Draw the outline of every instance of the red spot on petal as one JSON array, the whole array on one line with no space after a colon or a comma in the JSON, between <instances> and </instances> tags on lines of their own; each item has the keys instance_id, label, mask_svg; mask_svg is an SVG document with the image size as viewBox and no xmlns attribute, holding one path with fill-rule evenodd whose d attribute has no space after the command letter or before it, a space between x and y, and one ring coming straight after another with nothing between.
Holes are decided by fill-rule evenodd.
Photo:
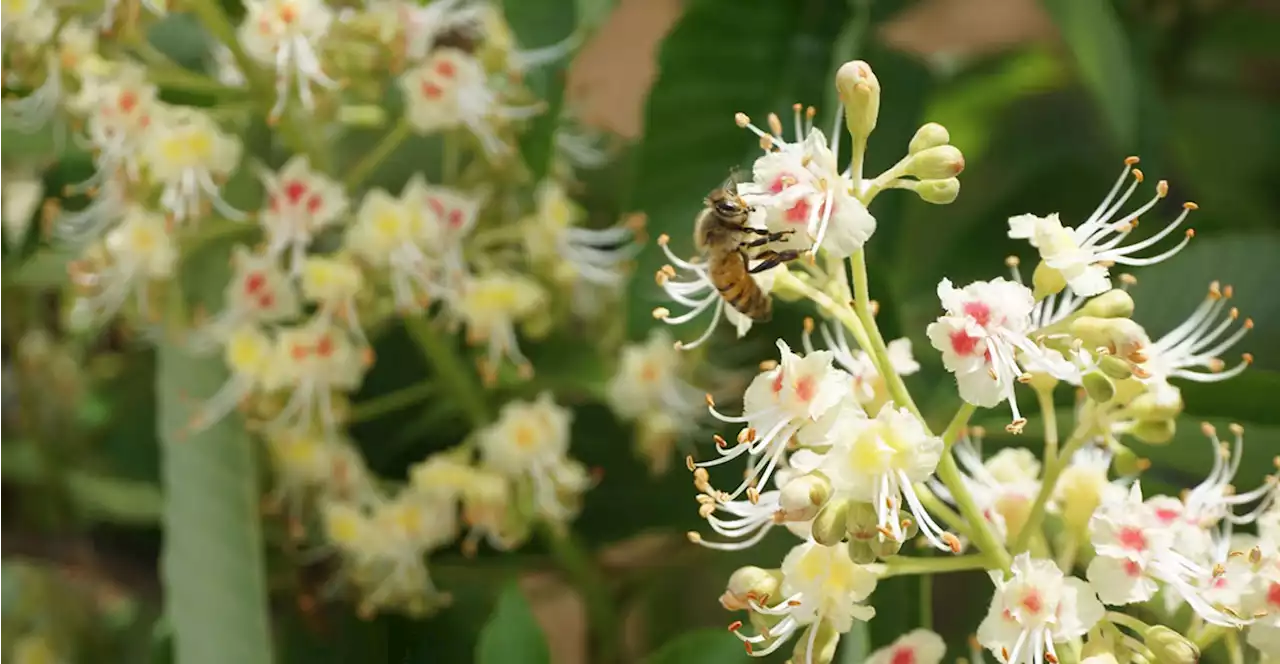
<instances>
[{"instance_id":1,"label":"red spot on petal","mask_svg":"<svg viewBox=\"0 0 1280 664\"><path fill-rule=\"evenodd\" d=\"M318 356L327 358L332 355L334 348L332 338L326 334L317 342L315 350Z\"/></svg>"},{"instance_id":2,"label":"red spot on petal","mask_svg":"<svg viewBox=\"0 0 1280 664\"><path fill-rule=\"evenodd\" d=\"M917 660L914 649L908 646L904 646L897 649L893 652L889 661L892 664L916 664Z\"/></svg>"},{"instance_id":3,"label":"red spot on petal","mask_svg":"<svg viewBox=\"0 0 1280 664\"><path fill-rule=\"evenodd\" d=\"M435 72L442 77L448 79L452 79L456 74L456 68L453 63L446 61L439 61L434 68Z\"/></svg>"},{"instance_id":4,"label":"red spot on petal","mask_svg":"<svg viewBox=\"0 0 1280 664\"><path fill-rule=\"evenodd\" d=\"M974 301L965 303L963 310L966 315L974 320L979 325L985 327L990 323L991 313L989 306L982 302Z\"/></svg>"},{"instance_id":5,"label":"red spot on petal","mask_svg":"<svg viewBox=\"0 0 1280 664\"><path fill-rule=\"evenodd\" d=\"M1155 510L1155 516L1162 524L1167 525L1171 524L1179 517L1180 513L1178 510L1170 508L1159 508Z\"/></svg>"},{"instance_id":6,"label":"red spot on petal","mask_svg":"<svg viewBox=\"0 0 1280 664\"><path fill-rule=\"evenodd\" d=\"M266 278L264 274L259 272L254 272L247 275L244 281L244 291L249 294L254 294L262 290L266 285Z\"/></svg>"},{"instance_id":7,"label":"red spot on petal","mask_svg":"<svg viewBox=\"0 0 1280 664\"><path fill-rule=\"evenodd\" d=\"M445 216L445 208L438 198L431 197L426 200L427 205L432 212L439 217Z\"/></svg>"},{"instance_id":8,"label":"red spot on petal","mask_svg":"<svg viewBox=\"0 0 1280 664\"><path fill-rule=\"evenodd\" d=\"M1121 544L1124 548L1136 551L1145 551L1147 547L1147 541L1142 530L1136 527L1129 526L1122 528L1118 534L1118 538Z\"/></svg>"},{"instance_id":9,"label":"red spot on petal","mask_svg":"<svg viewBox=\"0 0 1280 664\"><path fill-rule=\"evenodd\" d=\"M812 206L807 200L802 199L787 210L784 216L785 220L789 223L798 224L804 224L808 222Z\"/></svg>"},{"instance_id":10,"label":"red spot on petal","mask_svg":"<svg viewBox=\"0 0 1280 664\"><path fill-rule=\"evenodd\" d=\"M816 394L817 384L816 379L812 376L807 376L803 377L795 383L794 387L797 397L804 402L808 402L812 400Z\"/></svg>"},{"instance_id":11,"label":"red spot on petal","mask_svg":"<svg viewBox=\"0 0 1280 664\"><path fill-rule=\"evenodd\" d=\"M1141 565L1135 561L1131 560L1124 560L1124 570L1126 575L1132 578L1137 578L1141 576L1143 572Z\"/></svg>"},{"instance_id":12,"label":"red spot on petal","mask_svg":"<svg viewBox=\"0 0 1280 664\"><path fill-rule=\"evenodd\" d=\"M775 395L781 392L784 381L784 376L783 371L779 368L772 382L771 387L772 391Z\"/></svg>"},{"instance_id":13,"label":"red spot on petal","mask_svg":"<svg viewBox=\"0 0 1280 664\"><path fill-rule=\"evenodd\" d=\"M299 203L308 190L306 184L300 181L295 180L286 183L283 189L286 198L291 205L295 205Z\"/></svg>"},{"instance_id":14,"label":"red spot on petal","mask_svg":"<svg viewBox=\"0 0 1280 664\"><path fill-rule=\"evenodd\" d=\"M461 210L455 209L449 212L447 216L447 222L449 226L456 229L462 226L464 218Z\"/></svg>"},{"instance_id":15,"label":"red spot on petal","mask_svg":"<svg viewBox=\"0 0 1280 664\"><path fill-rule=\"evenodd\" d=\"M954 352L959 355L969 355L973 353L977 346L979 338L971 336L962 330L957 330L950 333L950 341Z\"/></svg>"},{"instance_id":16,"label":"red spot on petal","mask_svg":"<svg viewBox=\"0 0 1280 664\"><path fill-rule=\"evenodd\" d=\"M443 94L444 90L440 86L430 82L424 82L421 86L421 91L424 97L434 100L440 98Z\"/></svg>"},{"instance_id":17,"label":"red spot on petal","mask_svg":"<svg viewBox=\"0 0 1280 664\"><path fill-rule=\"evenodd\" d=\"M1280 608L1280 583L1274 582L1269 585L1267 596L1267 603L1274 607Z\"/></svg>"},{"instance_id":18,"label":"red spot on petal","mask_svg":"<svg viewBox=\"0 0 1280 664\"><path fill-rule=\"evenodd\" d=\"M127 114L137 107L139 100L136 93L130 90L126 90L120 93L117 102L119 108L122 112Z\"/></svg>"},{"instance_id":19,"label":"red spot on petal","mask_svg":"<svg viewBox=\"0 0 1280 664\"><path fill-rule=\"evenodd\" d=\"M258 298L258 305L260 309L269 309L273 307L275 303L274 295L270 293L266 293Z\"/></svg>"},{"instance_id":20,"label":"red spot on petal","mask_svg":"<svg viewBox=\"0 0 1280 664\"><path fill-rule=\"evenodd\" d=\"M307 200L306 209L309 214L315 214L319 211L323 204L323 198L317 193L313 193Z\"/></svg>"},{"instance_id":21,"label":"red spot on petal","mask_svg":"<svg viewBox=\"0 0 1280 664\"><path fill-rule=\"evenodd\" d=\"M1037 614L1041 612L1043 608L1043 600L1036 589L1030 589L1022 599L1021 604L1029 613Z\"/></svg>"},{"instance_id":22,"label":"red spot on petal","mask_svg":"<svg viewBox=\"0 0 1280 664\"><path fill-rule=\"evenodd\" d=\"M290 356L296 361L300 361L306 358L309 352L306 347L298 344L293 344L290 349Z\"/></svg>"}]
</instances>

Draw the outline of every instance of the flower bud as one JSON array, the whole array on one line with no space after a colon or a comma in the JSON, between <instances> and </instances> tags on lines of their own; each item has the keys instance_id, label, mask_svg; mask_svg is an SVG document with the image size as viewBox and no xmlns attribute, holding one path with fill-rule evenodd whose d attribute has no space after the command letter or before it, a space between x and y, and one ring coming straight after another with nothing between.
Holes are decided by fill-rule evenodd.
<instances>
[{"instance_id":1,"label":"flower bud","mask_svg":"<svg viewBox=\"0 0 1280 664\"><path fill-rule=\"evenodd\" d=\"M1034 390L1053 390L1059 382L1057 378L1046 372L1032 372L1029 384Z\"/></svg>"},{"instance_id":2,"label":"flower bud","mask_svg":"<svg viewBox=\"0 0 1280 664\"><path fill-rule=\"evenodd\" d=\"M818 664L829 664L834 661L837 646L841 635L835 628L830 620L824 620L818 623L810 625L797 640L793 653L791 661ZM817 635L812 635L811 631L817 629Z\"/></svg>"},{"instance_id":3,"label":"flower bud","mask_svg":"<svg viewBox=\"0 0 1280 664\"><path fill-rule=\"evenodd\" d=\"M1117 476L1131 476L1139 474L1150 465L1149 461L1139 456L1128 447L1117 443L1111 446L1112 454L1112 467Z\"/></svg>"},{"instance_id":4,"label":"flower bud","mask_svg":"<svg viewBox=\"0 0 1280 664\"><path fill-rule=\"evenodd\" d=\"M850 505L846 514L846 530L852 541L871 542L879 537L879 516L876 509L872 504L864 502L855 502Z\"/></svg>"},{"instance_id":5,"label":"flower bud","mask_svg":"<svg viewBox=\"0 0 1280 664\"><path fill-rule=\"evenodd\" d=\"M806 521L814 518L830 497L832 489L829 481L820 474L807 474L791 480L781 488L779 502L787 521Z\"/></svg>"},{"instance_id":6,"label":"flower bud","mask_svg":"<svg viewBox=\"0 0 1280 664\"><path fill-rule=\"evenodd\" d=\"M938 123L929 122L919 128L909 143L908 154L913 155L926 149L949 144L950 138L948 130Z\"/></svg>"},{"instance_id":7,"label":"flower bud","mask_svg":"<svg viewBox=\"0 0 1280 664\"><path fill-rule=\"evenodd\" d=\"M1117 357L1139 362L1145 361L1145 355L1141 352L1149 343L1149 339L1141 326L1127 318L1112 318L1108 319L1083 316L1072 321L1069 327L1070 333L1081 340L1087 347L1105 347L1112 350Z\"/></svg>"},{"instance_id":8,"label":"flower bud","mask_svg":"<svg viewBox=\"0 0 1280 664\"><path fill-rule=\"evenodd\" d=\"M1168 443L1173 437L1176 432L1175 420L1169 419L1167 420L1140 420L1131 427L1130 433L1143 442L1152 445L1160 445Z\"/></svg>"},{"instance_id":9,"label":"flower bud","mask_svg":"<svg viewBox=\"0 0 1280 664\"><path fill-rule=\"evenodd\" d=\"M897 555L900 551L904 542L887 537L880 537L870 541L870 547L873 552L879 558L885 558L890 556Z\"/></svg>"},{"instance_id":10,"label":"flower bud","mask_svg":"<svg viewBox=\"0 0 1280 664\"><path fill-rule=\"evenodd\" d=\"M339 123L347 127L376 128L384 126L387 120L387 112L382 106L370 104L363 105L345 105L339 108L338 119Z\"/></svg>"},{"instance_id":11,"label":"flower bud","mask_svg":"<svg viewBox=\"0 0 1280 664\"><path fill-rule=\"evenodd\" d=\"M949 145L943 145L926 149L912 156L906 165L906 173L914 176L923 181L951 178L959 174L964 169L965 163L963 155L959 149Z\"/></svg>"},{"instance_id":12,"label":"flower bud","mask_svg":"<svg viewBox=\"0 0 1280 664\"><path fill-rule=\"evenodd\" d=\"M1085 533L1090 519L1101 500L1102 493L1108 484L1107 469L1085 464L1074 464L1067 467L1061 474L1055 492L1055 502L1061 506L1061 512L1064 523L1071 532L1078 534Z\"/></svg>"},{"instance_id":13,"label":"flower bud","mask_svg":"<svg viewBox=\"0 0 1280 664\"><path fill-rule=\"evenodd\" d=\"M1092 655L1081 660L1080 664L1119 664L1119 663L1115 655L1111 653L1101 653L1103 654Z\"/></svg>"},{"instance_id":14,"label":"flower bud","mask_svg":"<svg viewBox=\"0 0 1280 664\"><path fill-rule=\"evenodd\" d=\"M878 558L871 544L873 540L867 539L850 539L847 545L850 559L855 563L861 565L865 565L875 562Z\"/></svg>"},{"instance_id":15,"label":"flower bud","mask_svg":"<svg viewBox=\"0 0 1280 664\"><path fill-rule=\"evenodd\" d=\"M864 61L855 60L841 65L836 75L836 85L839 99L844 105L847 129L852 135L865 139L876 127L880 103L880 85L870 66Z\"/></svg>"},{"instance_id":16,"label":"flower bud","mask_svg":"<svg viewBox=\"0 0 1280 664\"><path fill-rule=\"evenodd\" d=\"M1132 399L1129 404L1129 410L1137 419L1149 421L1171 420L1181 414L1184 405L1179 392L1176 388L1171 389L1163 388L1154 390L1150 389Z\"/></svg>"},{"instance_id":17,"label":"flower bud","mask_svg":"<svg viewBox=\"0 0 1280 664\"><path fill-rule=\"evenodd\" d=\"M827 546L832 546L842 541L847 533L846 520L850 505L850 501L844 500L835 500L827 503L818 513L814 519L811 530L813 539L818 543Z\"/></svg>"},{"instance_id":18,"label":"flower bud","mask_svg":"<svg viewBox=\"0 0 1280 664\"><path fill-rule=\"evenodd\" d=\"M1080 308L1081 315L1103 318L1127 318L1131 316L1134 310L1134 304L1131 296L1125 290L1114 289L1091 299Z\"/></svg>"},{"instance_id":19,"label":"flower bud","mask_svg":"<svg viewBox=\"0 0 1280 664\"><path fill-rule=\"evenodd\" d=\"M1098 359L1098 366L1101 372L1112 378L1122 381L1132 376L1132 365L1126 361L1109 355L1105 355Z\"/></svg>"},{"instance_id":20,"label":"flower bud","mask_svg":"<svg viewBox=\"0 0 1280 664\"><path fill-rule=\"evenodd\" d=\"M1194 664L1199 661L1200 655L1199 648L1189 639L1175 631L1163 625L1156 625L1147 629L1144 635L1144 643L1161 664Z\"/></svg>"},{"instance_id":21,"label":"flower bud","mask_svg":"<svg viewBox=\"0 0 1280 664\"><path fill-rule=\"evenodd\" d=\"M1107 376L1100 372L1090 372L1082 375L1082 385L1089 398L1095 402L1101 404L1109 402L1115 396L1115 389L1111 381Z\"/></svg>"},{"instance_id":22,"label":"flower bud","mask_svg":"<svg viewBox=\"0 0 1280 664\"><path fill-rule=\"evenodd\" d=\"M960 181L954 177L944 179L926 180L919 182L915 189L916 194L924 201L931 204L943 205L953 203L958 196L960 188Z\"/></svg>"},{"instance_id":23,"label":"flower bud","mask_svg":"<svg viewBox=\"0 0 1280 664\"><path fill-rule=\"evenodd\" d=\"M764 598L776 596L782 582L781 570L768 570L753 566L745 566L735 571L730 577L725 591L720 598L721 605L727 610L743 610L749 608L748 602L754 598L759 604Z\"/></svg>"},{"instance_id":24,"label":"flower bud","mask_svg":"<svg viewBox=\"0 0 1280 664\"><path fill-rule=\"evenodd\" d=\"M1033 296L1037 301L1060 292L1067 286L1065 277L1056 269L1048 266L1045 262L1041 261L1034 270L1032 278Z\"/></svg>"}]
</instances>

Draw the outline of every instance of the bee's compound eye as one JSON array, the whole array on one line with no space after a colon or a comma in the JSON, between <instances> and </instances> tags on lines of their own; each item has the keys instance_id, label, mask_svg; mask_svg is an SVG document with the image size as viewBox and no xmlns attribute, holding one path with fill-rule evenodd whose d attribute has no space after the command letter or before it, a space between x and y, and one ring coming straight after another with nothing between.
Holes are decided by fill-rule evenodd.
<instances>
[{"instance_id":1,"label":"bee's compound eye","mask_svg":"<svg viewBox=\"0 0 1280 664\"><path fill-rule=\"evenodd\" d=\"M736 202L729 200L722 200L717 203L716 206L718 212L725 215L732 215L737 214L741 211L741 207Z\"/></svg>"}]
</instances>

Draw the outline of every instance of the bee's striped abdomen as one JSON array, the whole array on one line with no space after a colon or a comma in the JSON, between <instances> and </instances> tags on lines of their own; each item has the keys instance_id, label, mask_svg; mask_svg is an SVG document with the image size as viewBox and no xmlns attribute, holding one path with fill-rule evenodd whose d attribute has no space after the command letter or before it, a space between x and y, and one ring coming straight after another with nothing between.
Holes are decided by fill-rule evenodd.
<instances>
[{"instance_id":1,"label":"bee's striped abdomen","mask_svg":"<svg viewBox=\"0 0 1280 664\"><path fill-rule=\"evenodd\" d=\"M724 299L739 312L757 321L765 321L771 317L771 299L756 283L748 271L744 257L737 251L712 260L710 277Z\"/></svg>"}]
</instances>

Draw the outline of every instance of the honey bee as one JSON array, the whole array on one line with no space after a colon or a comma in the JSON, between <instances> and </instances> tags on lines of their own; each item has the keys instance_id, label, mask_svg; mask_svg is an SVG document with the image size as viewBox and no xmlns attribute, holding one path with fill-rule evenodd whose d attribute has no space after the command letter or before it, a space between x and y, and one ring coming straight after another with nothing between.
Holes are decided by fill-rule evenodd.
<instances>
[{"instance_id":1,"label":"honey bee","mask_svg":"<svg viewBox=\"0 0 1280 664\"><path fill-rule=\"evenodd\" d=\"M710 192L705 201L705 206L695 222L695 244L707 258L710 278L724 300L741 313L756 321L768 321L772 313L772 300L750 276L799 257L802 252L795 250L777 251L767 248L768 244L783 239L795 231L772 232L747 226L751 208L737 193L732 177L725 185ZM761 262L749 268L750 258ZM765 247L751 256L748 250Z\"/></svg>"}]
</instances>

